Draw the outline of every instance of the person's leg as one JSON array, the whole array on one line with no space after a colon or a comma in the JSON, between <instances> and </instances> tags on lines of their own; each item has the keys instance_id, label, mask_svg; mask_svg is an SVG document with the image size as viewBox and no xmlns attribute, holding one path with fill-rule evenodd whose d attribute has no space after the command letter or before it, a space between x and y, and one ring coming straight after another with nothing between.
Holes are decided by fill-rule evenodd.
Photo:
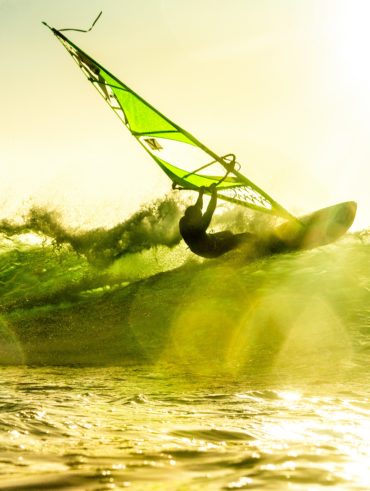
<instances>
[{"instance_id":1,"label":"person's leg","mask_svg":"<svg viewBox=\"0 0 370 491\"><path fill-rule=\"evenodd\" d=\"M233 234L232 232L228 231L224 231L217 233L213 234L209 234L209 238L211 239L212 243L212 249L215 257L219 256L228 252L232 250L249 244L254 245L256 239L254 234L248 233Z\"/></svg>"},{"instance_id":2,"label":"person's leg","mask_svg":"<svg viewBox=\"0 0 370 491\"><path fill-rule=\"evenodd\" d=\"M256 241L256 235L248 232L243 232L245 233L234 234L234 237L235 247L238 247L248 243L251 243Z\"/></svg>"}]
</instances>

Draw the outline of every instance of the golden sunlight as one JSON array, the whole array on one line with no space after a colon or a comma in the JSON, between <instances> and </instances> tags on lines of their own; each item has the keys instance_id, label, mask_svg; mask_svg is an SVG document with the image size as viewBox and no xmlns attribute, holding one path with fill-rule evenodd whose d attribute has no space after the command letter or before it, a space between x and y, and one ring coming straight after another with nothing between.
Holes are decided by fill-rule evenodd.
<instances>
[{"instance_id":1,"label":"golden sunlight","mask_svg":"<svg viewBox=\"0 0 370 491\"><path fill-rule=\"evenodd\" d=\"M353 85L361 85L370 81L370 65L368 61L368 48L370 44L370 32L368 28L370 13L370 4L367 0L362 0L351 2L347 2L342 0L337 2L334 17L329 19L330 25L328 32L335 52L338 65L341 69L340 75L345 83L349 84L349 88L353 88ZM369 101L368 90L365 98Z\"/></svg>"}]
</instances>

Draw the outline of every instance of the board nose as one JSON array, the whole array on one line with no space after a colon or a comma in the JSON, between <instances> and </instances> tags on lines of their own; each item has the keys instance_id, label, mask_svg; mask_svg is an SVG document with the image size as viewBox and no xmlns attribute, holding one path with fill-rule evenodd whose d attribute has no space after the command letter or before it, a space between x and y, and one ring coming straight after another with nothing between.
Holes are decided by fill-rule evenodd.
<instances>
[{"instance_id":1,"label":"board nose","mask_svg":"<svg viewBox=\"0 0 370 491\"><path fill-rule=\"evenodd\" d=\"M341 225L347 229L351 226L354 220L356 214L357 208L357 203L353 201L350 201L342 204L346 206L344 206L340 207L335 215L335 221L337 225Z\"/></svg>"}]
</instances>

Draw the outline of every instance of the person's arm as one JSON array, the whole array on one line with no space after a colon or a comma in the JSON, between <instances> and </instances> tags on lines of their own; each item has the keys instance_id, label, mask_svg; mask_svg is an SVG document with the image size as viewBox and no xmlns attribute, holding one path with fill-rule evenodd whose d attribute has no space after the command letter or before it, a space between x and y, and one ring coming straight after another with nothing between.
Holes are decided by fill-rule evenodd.
<instances>
[{"instance_id":1,"label":"person's arm","mask_svg":"<svg viewBox=\"0 0 370 491\"><path fill-rule=\"evenodd\" d=\"M202 210L203 204L203 199L204 189L202 186L199 190L199 195L197 200L194 206Z\"/></svg>"},{"instance_id":2,"label":"person's arm","mask_svg":"<svg viewBox=\"0 0 370 491\"><path fill-rule=\"evenodd\" d=\"M210 201L208 205L207 209L202 218L202 227L205 231L207 229L210 223L217 204L217 192L216 187L214 184L212 187L212 193Z\"/></svg>"}]
</instances>

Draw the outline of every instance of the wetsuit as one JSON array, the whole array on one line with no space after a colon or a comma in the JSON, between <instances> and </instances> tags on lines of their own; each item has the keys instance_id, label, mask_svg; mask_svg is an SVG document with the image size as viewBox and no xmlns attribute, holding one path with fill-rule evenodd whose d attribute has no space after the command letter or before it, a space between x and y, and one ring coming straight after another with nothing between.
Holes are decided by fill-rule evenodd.
<instances>
[{"instance_id":1,"label":"wetsuit","mask_svg":"<svg viewBox=\"0 0 370 491\"><path fill-rule=\"evenodd\" d=\"M203 195L203 190L201 190L196 204L190 207L185 211L185 215L181 218L179 224L180 232L184 240L189 247L191 251L200 256L207 258L215 258L228 252L238 247L247 240L254 236L248 233L238 234L233 234L230 230L212 234L207 234L206 231L209 225L217 203L217 193L214 187L211 198L206 212L202 215Z\"/></svg>"}]
</instances>

